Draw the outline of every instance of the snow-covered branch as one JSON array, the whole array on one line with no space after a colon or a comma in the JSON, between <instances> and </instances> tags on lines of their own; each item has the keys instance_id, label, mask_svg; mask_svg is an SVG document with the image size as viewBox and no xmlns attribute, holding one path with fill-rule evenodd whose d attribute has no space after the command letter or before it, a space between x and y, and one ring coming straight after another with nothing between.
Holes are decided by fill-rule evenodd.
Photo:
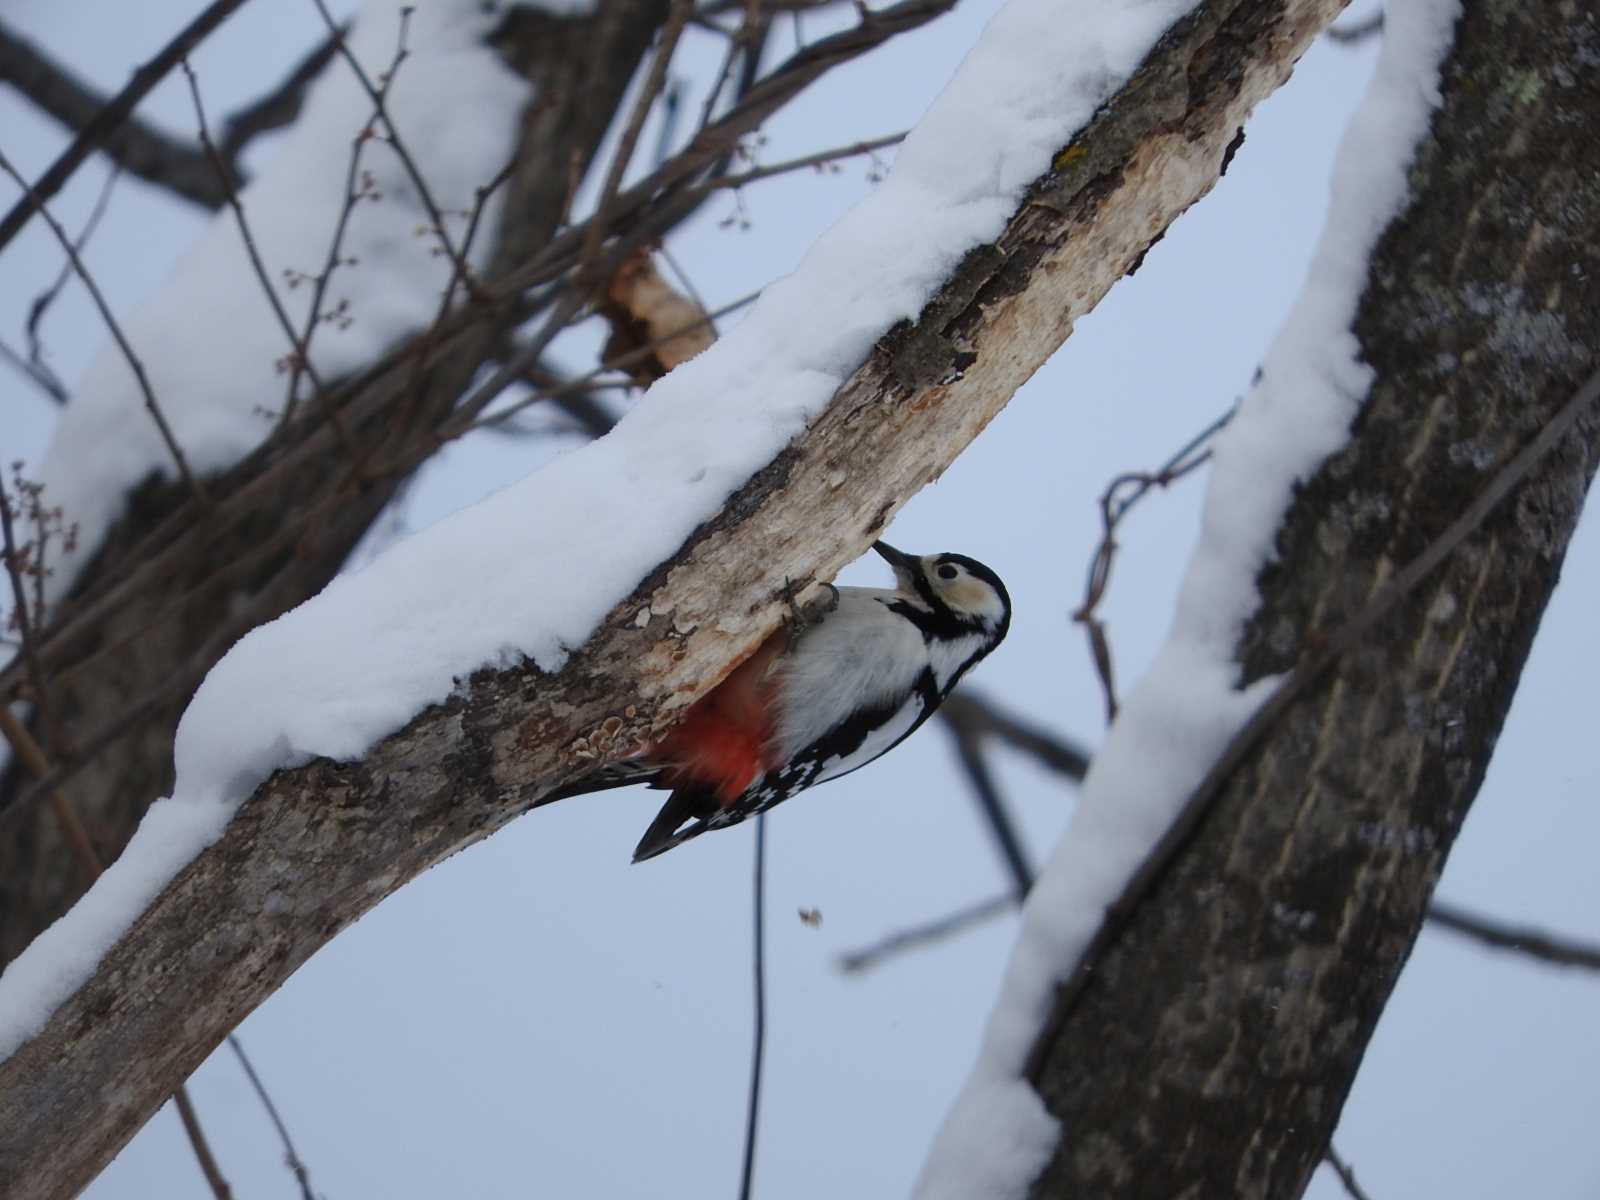
<instances>
[{"instance_id":1,"label":"snow-covered branch","mask_svg":"<svg viewBox=\"0 0 1600 1200\"><path fill-rule=\"evenodd\" d=\"M203 684L178 733L176 794L153 808L124 857L74 910L0 977L0 1188L18 1199L69 1194L97 1169L232 1026L338 930L427 866L499 827L573 775L627 751L725 673L780 620L786 581L828 578L881 530L899 505L944 468L1174 218L1213 185L1248 113L1340 6L1335 0L1122 4L1017 0L996 21L872 198L833 229L732 335L664 379L612 435L394 550L238 645Z\"/></svg>"}]
</instances>

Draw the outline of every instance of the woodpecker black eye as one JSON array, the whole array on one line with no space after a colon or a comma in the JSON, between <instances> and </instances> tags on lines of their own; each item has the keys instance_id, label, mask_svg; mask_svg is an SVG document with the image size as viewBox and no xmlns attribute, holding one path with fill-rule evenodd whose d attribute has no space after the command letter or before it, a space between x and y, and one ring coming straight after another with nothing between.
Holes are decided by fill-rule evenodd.
<instances>
[{"instance_id":1,"label":"woodpecker black eye","mask_svg":"<svg viewBox=\"0 0 1600 1200\"><path fill-rule=\"evenodd\" d=\"M956 579L959 573L958 568L950 564L944 564L939 567L937 573L941 579L948 581Z\"/></svg>"}]
</instances>

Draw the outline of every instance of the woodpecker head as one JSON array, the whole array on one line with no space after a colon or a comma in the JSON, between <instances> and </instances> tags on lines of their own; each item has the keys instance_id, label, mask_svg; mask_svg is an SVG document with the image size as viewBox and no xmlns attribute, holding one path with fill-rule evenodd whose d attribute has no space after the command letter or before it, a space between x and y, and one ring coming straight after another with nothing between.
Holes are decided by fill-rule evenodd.
<instances>
[{"instance_id":1,"label":"woodpecker head","mask_svg":"<svg viewBox=\"0 0 1600 1200\"><path fill-rule=\"evenodd\" d=\"M878 540L872 548L894 568L898 590L909 601L926 610L944 627L938 630L939 636L951 639L980 635L987 644L985 651L997 644L1006 634L1012 614L1009 594L998 576L985 565L958 553L943 553L920 556L910 555Z\"/></svg>"}]
</instances>

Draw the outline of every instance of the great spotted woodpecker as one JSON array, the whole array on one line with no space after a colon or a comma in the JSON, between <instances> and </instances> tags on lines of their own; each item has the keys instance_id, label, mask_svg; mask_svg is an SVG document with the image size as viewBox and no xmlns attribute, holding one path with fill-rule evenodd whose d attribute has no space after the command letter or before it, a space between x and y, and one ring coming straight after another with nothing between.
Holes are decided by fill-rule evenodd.
<instances>
[{"instance_id":1,"label":"great spotted woodpecker","mask_svg":"<svg viewBox=\"0 0 1600 1200\"><path fill-rule=\"evenodd\" d=\"M748 660L693 706L663 739L610 771L602 787L642 781L673 791L635 849L634 862L649 859L708 830L734 825L812 786L857 770L901 742L934 712L964 674L998 645L1009 628L1011 612L1007 590L992 570L969 557L948 553L914 557L879 541L872 548L895 569L894 589L830 588L832 602L822 613L772 635Z\"/></svg>"}]
</instances>

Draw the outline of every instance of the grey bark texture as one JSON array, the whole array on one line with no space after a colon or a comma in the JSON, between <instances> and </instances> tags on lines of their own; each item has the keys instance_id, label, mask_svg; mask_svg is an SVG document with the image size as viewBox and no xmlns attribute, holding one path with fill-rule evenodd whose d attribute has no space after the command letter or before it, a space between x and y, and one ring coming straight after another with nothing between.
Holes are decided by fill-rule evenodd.
<instances>
[{"instance_id":1,"label":"grey bark texture","mask_svg":"<svg viewBox=\"0 0 1600 1200\"><path fill-rule=\"evenodd\" d=\"M340 437L324 437L308 450L294 432L207 486L218 503L195 514L181 508L188 495L182 485L151 480L130 497L127 513L53 619L50 633L70 624L141 570L149 586L129 590L49 651L46 678L51 721L36 723L36 733L55 762L84 758L66 791L105 863L119 855L149 803L172 787L172 740L178 719L205 673L241 634L295 606L325 586L398 488L438 443L434 433L487 355L518 321L509 308L482 321L435 354L424 370L410 371ZM591 17L557 18L522 9L497 39L506 59L538 89L527 114L487 279L504 273L552 236L562 220L572 169L587 166L666 10L665 0L609 0ZM34 804L25 815L0 818L0 963L10 960L83 892L86 883L48 806ZM0 808L35 786L32 777L16 764L0 776ZM263 405L281 403L283 382L263 380ZM156 568L153 548L166 552Z\"/></svg>"},{"instance_id":2,"label":"grey bark texture","mask_svg":"<svg viewBox=\"0 0 1600 1200\"><path fill-rule=\"evenodd\" d=\"M0 1066L0 1193L17 1200L69 1196L93 1175L234 1025L331 936L428 865L493 831L570 778L636 745L724 675L781 621L786 580L826 579L861 551L907 498L941 471L1183 209L1212 187L1252 106L1283 81L1311 38L1341 9L1338 0L1256 0L1208 5L1163 38L1136 79L1055 159L996 243L970 253L917 321L890 331L812 426L733 495L721 513L665 558L557 674L532 668L477 673L447 702L424 712L357 762L318 761L274 774L249 798L224 836L180 873L37 1035Z\"/></svg>"},{"instance_id":3,"label":"grey bark texture","mask_svg":"<svg viewBox=\"0 0 1600 1200\"><path fill-rule=\"evenodd\" d=\"M1323 1156L1370 1036L1415 939L1447 853L1480 784L1600 454L1600 424L1592 412L1457 552L1288 712L1231 780L1205 819L1093 972L1046 1054L1039 1090L1064 1129L1058 1152L1032 1190L1035 1197L1298 1197ZM1300 490L1277 539L1277 559L1259 578L1262 604L1237 650L1244 680L1290 670L1434 539L1600 363L1600 87L1593 69L1600 28L1588 7L1469 0L1442 78L1444 102L1410 172L1410 198L1375 254L1354 329L1377 379L1353 427L1353 440Z\"/></svg>"}]
</instances>

